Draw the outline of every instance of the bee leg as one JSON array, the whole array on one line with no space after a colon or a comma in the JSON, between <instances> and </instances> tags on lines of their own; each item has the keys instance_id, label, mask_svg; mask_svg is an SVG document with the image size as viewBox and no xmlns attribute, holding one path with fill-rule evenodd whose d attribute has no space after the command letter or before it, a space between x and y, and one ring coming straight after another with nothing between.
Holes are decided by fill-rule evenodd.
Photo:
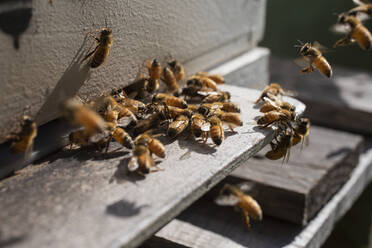
<instances>
[{"instance_id":1,"label":"bee leg","mask_svg":"<svg viewBox=\"0 0 372 248\"><path fill-rule=\"evenodd\" d=\"M251 225L250 224L250 220L249 216L248 211L247 211L243 209L241 209L245 223L248 229L250 229Z\"/></svg>"},{"instance_id":2,"label":"bee leg","mask_svg":"<svg viewBox=\"0 0 372 248\"><path fill-rule=\"evenodd\" d=\"M335 48L339 46L346 46L351 44L355 42L355 40L348 36L345 37L340 39L335 43L333 47Z\"/></svg>"},{"instance_id":3,"label":"bee leg","mask_svg":"<svg viewBox=\"0 0 372 248\"><path fill-rule=\"evenodd\" d=\"M308 66L310 67L306 67L301 69L301 73L310 73L314 71L314 67L313 69L312 65Z\"/></svg>"},{"instance_id":4,"label":"bee leg","mask_svg":"<svg viewBox=\"0 0 372 248\"><path fill-rule=\"evenodd\" d=\"M107 144L106 142L106 147L105 152L107 155L109 147L109 146L111 142L112 138L112 137L111 135L108 139Z\"/></svg>"}]
</instances>

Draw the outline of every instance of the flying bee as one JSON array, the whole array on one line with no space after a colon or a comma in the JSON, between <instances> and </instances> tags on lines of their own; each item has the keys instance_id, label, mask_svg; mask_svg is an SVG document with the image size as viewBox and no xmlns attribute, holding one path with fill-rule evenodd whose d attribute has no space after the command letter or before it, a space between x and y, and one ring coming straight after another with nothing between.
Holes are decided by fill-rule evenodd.
<instances>
[{"instance_id":1,"label":"flying bee","mask_svg":"<svg viewBox=\"0 0 372 248\"><path fill-rule=\"evenodd\" d=\"M290 155L290 148L293 146L292 141L292 134L288 134L287 133L279 135L279 139L275 144L273 141L270 143L272 150L268 151L265 155L265 157L271 160L277 160L283 157L283 162L288 162Z\"/></svg>"},{"instance_id":2,"label":"flying bee","mask_svg":"<svg viewBox=\"0 0 372 248\"><path fill-rule=\"evenodd\" d=\"M267 86L266 86L260 96L255 102L257 104L260 102L265 100L265 98L268 98L272 100L276 100L276 97L279 96L283 96L285 93L281 86L279 84L275 83L272 83Z\"/></svg>"},{"instance_id":3,"label":"flying bee","mask_svg":"<svg viewBox=\"0 0 372 248\"><path fill-rule=\"evenodd\" d=\"M224 84L225 82L225 81L222 75L218 74L210 74L207 72L200 72L195 74L198 76L205 77L206 77L212 80L217 84Z\"/></svg>"},{"instance_id":4,"label":"flying bee","mask_svg":"<svg viewBox=\"0 0 372 248\"><path fill-rule=\"evenodd\" d=\"M169 61L168 65L170 69L174 74L174 75L176 78L177 82L181 81L184 77L185 75L185 71L183 65L176 60L174 60L170 62Z\"/></svg>"},{"instance_id":5,"label":"flying bee","mask_svg":"<svg viewBox=\"0 0 372 248\"><path fill-rule=\"evenodd\" d=\"M265 113L275 110L275 111L279 111L282 109L288 110L292 112L295 112L296 109L295 106L290 104L290 103L282 101L276 102L273 101L267 98L265 99L266 103L261 106L260 111L260 112Z\"/></svg>"},{"instance_id":6,"label":"flying bee","mask_svg":"<svg viewBox=\"0 0 372 248\"><path fill-rule=\"evenodd\" d=\"M184 115L179 115L176 119L169 124L168 128L167 133L169 137L174 138L183 132L189 125L189 117Z\"/></svg>"},{"instance_id":7,"label":"flying bee","mask_svg":"<svg viewBox=\"0 0 372 248\"><path fill-rule=\"evenodd\" d=\"M30 117L26 115L24 115L21 124L21 130L17 133L13 133L8 136L7 139L11 141L11 151L14 153L23 153L25 154L25 158L29 158L31 155L33 149L34 139L36 138L37 134L37 126L35 121Z\"/></svg>"},{"instance_id":8,"label":"flying bee","mask_svg":"<svg viewBox=\"0 0 372 248\"><path fill-rule=\"evenodd\" d=\"M295 112L293 112L283 109L279 110L281 111L271 111L266 113L257 120L257 124L263 126L263 127L267 127L273 124L277 124L279 125L284 124L286 127L289 126L291 127L291 121L293 121L297 118Z\"/></svg>"},{"instance_id":9,"label":"flying bee","mask_svg":"<svg viewBox=\"0 0 372 248\"><path fill-rule=\"evenodd\" d=\"M83 61L91 57L90 63L89 63L91 68L96 68L106 61L109 55L111 47L113 43L113 39L112 30L109 28L102 28L100 31L100 36L99 38L95 37L95 39L98 43L98 44L94 50L86 55L83 59Z\"/></svg>"},{"instance_id":10,"label":"flying bee","mask_svg":"<svg viewBox=\"0 0 372 248\"><path fill-rule=\"evenodd\" d=\"M338 24L335 25L333 29L335 32L342 33L346 34L346 36L337 41L334 45L334 47L350 45L351 44L357 42L362 49L367 50L371 49L372 40L372 36L368 29L355 17L343 13L338 16Z\"/></svg>"},{"instance_id":11,"label":"flying bee","mask_svg":"<svg viewBox=\"0 0 372 248\"><path fill-rule=\"evenodd\" d=\"M372 4L370 3L365 3L359 0L353 0L354 3L358 5L357 7L353 8L346 13L351 16L357 16L362 13L368 15L368 16L372 16Z\"/></svg>"},{"instance_id":12,"label":"flying bee","mask_svg":"<svg viewBox=\"0 0 372 248\"><path fill-rule=\"evenodd\" d=\"M230 205L239 207L242 212L246 226L250 229L250 217L257 220L261 221L263 217L262 209L256 200L251 196L246 194L240 189L236 186L228 184L225 184L221 190L219 196L216 200L217 205ZM228 195L225 194L226 190L230 194Z\"/></svg>"},{"instance_id":13,"label":"flying bee","mask_svg":"<svg viewBox=\"0 0 372 248\"><path fill-rule=\"evenodd\" d=\"M234 128L235 127L244 125L239 115L236 113L225 112L220 110L216 110L215 114L222 122L223 123L229 127L232 132Z\"/></svg>"},{"instance_id":14,"label":"flying bee","mask_svg":"<svg viewBox=\"0 0 372 248\"><path fill-rule=\"evenodd\" d=\"M225 91L213 91L209 92L199 91L198 94L205 95L205 96L202 101L202 103L206 103L223 102L227 102L230 100L231 96L229 92Z\"/></svg>"},{"instance_id":15,"label":"flying bee","mask_svg":"<svg viewBox=\"0 0 372 248\"><path fill-rule=\"evenodd\" d=\"M205 119L203 115L196 113L191 116L191 131L195 137L202 137L203 142L205 143L208 137L208 133L210 130L210 123Z\"/></svg>"},{"instance_id":16,"label":"flying bee","mask_svg":"<svg viewBox=\"0 0 372 248\"><path fill-rule=\"evenodd\" d=\"M89 134L94 134L102 132L106 129L106 123L101 116L91 109L85 106L80 102L73 98L68 100L64 104L64 114L67 120L69 120L72 124L76 124L84 127Z\"/></svg>"},{"instance_id":17,"label":"flying bee","mask_svg":"<svg viewBox=\"0 0 372 248\"><path fill-rule=\"evenodd\" d=\"M163 81L166 85L169 93L172 93L178 91L179 87L177 80L173 72L170 68L166 67L164 67L162 77L163 75L162 79Z\"/></svg>"},{"instance_id":18,"label":"flying bee","mask_svg":"<svg viewBox=\"0 0 372 248\"><path fill-rule=\"evenodd\" d=\"M140 144L136 144L132 152L132 157L129 163L128 164L128 170L132 172L136 171L141 174L147 174L151 172L153 167L157 167L156 166L155 162L150 153L150 151L147 146Z\"/></svg>"},{"instance_id":19,"label":"flying bee","mask_svg":"<svg viewBox=\"0 0 372 248\"><path fill-rule=\"evenodd\" d=\"M319 43L315 41L312 46L312 44L311 43L307 43L303 44L300 40L300 47L301 47L299 52L303 59L309 63L309 66L302 69L301 72L304 73L311 73L313 72L315 68L317 68L321 74L329 78L331 77L333 73L330 65L322 53L321 50L326 50L322 48L322 47Z\"/></svg>"},{"instance_id":20,"label":"flying bee","mask_svg":"<svg viewBox=\"0 0 372 248\"><path fill-rule=\"evenodd\" d=\"M180 98L170 95L163 93L159 93L153 96L155 97L152 98L152 102L162 102L169 106L172 106L182 108L187 108L187 104L186 101Z\"/></svg>"},{"instance_id":21,"label":"flying bee","mask_svg":"<svg viewBox=\"0 0 372 248\"><path fill-rule=\"evenodd\" d=\"M224 131L222 127L222 123L220 119L216 116L212 116L208 118L208 120L211 126L210 127L210 131L209 131L211 138L213 141L217 146L221 145L224 140Z\"/></svg>"},{"instance_id":22,"label":"flying bee","mask_svg":"<svg viewBox=\"0 0 372 248\"><path fill-rule=\"evenodd\" d=\"M159 80L161 77L162 71L162 67L158 61L156 60L158 59L154 59L152 62L149 60L146 61L145 64L148 70L149 76L151 79L155 80Z\"/></svg>"},{"instance_id":23,"label":"flying bee","mask_svg":"<svg viewBox=\"0 0 372 248\"><path fill-rule=\"evenodd\" d=\"M165 148L163 144L157 139L154 138L154 136L153 136L146 133L140 135L135 139L135 143L147 146L150 151L151 155L153 153L157 156L161 158L165 158L166 154L165 153Z\"/></svg>"}]
</instances>

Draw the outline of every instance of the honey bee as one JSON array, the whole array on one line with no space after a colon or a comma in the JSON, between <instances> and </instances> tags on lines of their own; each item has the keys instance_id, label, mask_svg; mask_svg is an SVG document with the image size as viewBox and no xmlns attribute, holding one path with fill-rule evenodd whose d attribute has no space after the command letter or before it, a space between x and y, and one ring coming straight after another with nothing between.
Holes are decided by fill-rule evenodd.
<instances>
[{"instance_id":1,"label":"honey bee","mask_svg":"<svg viewBox=\"0 0 372 248\"><path fill-rule=\"evenodd\" d=\"M11 151L14 153L23 153L25 154L25 158L29 158L31 155L33 149L34 139L36 138L37 134L37 126L35 121L30 117L26 115L24 115L21 124L21 128L20 132L16 133L13 133L7 137L11 142Z\"/></svg>"},{"instance_id":2,"label":"honey bee","mask_svg":"<svg viewBox=\"0 0 372 248\"><path fill-rule=\"evenodd\" d=\"M218 74L210 74L207 72L200 72L195 75L199 76L206 77L212 80L217 84L224 84L225 82L225 81L222 75Z\"/></svg>"},{"instance_id":3,"label":"honey bee","mask_svg":"<svg viewBox=\"0 0 372 248\"><path fill-rule=\"evenodd\" d=\"M146 133L145 133L138 136L135 141L136 144L146 145L150 151L151 155L153 153L157 156L161 158L165 158L166 154L165 153L165 148L163 144L157 139L156 139L152 136Z\"/></svg>"},{"instance_id":4,"label":"honey bee","mask_svg":"<svg viewBox=\"0 0 372 248\"><path fill-rule=\"evenodd\" d=\"M150 173L153 167L156 167L155 162L150 153L150 151L147 146L140 144L136 144L132 152L132 157L129 163L128 164L128 170L132 172L136 171L141 174L146 174Z\"/></svg>"},{"instance_id":5,"label":"honey bee","mask_svg":"<svg viewBox=\"0 0 372 248\"><path fill-rule=\"evenodd\" d=\"M211 126L210 127L210 134L211 138L213 141L217 146L221 145L224 140L224 131L222 127L222 123L220 119L216 116L212 116L208 118L208 120Z\"/></svg>"},{"instance_id":6,"label":"honey bee","mask_svg":"<svg viewBox=\"0 0 372 248\"><path fill-rule=\"evenodd\" d=\"M245 194L237 187L229 184L225 184L220 192L220 196L216 199L216 203L220 205L230 205L237 206L242 211L245 223L248 228L251 228L250 221L250 217L257 220L261 221L263 217L262 209L258 203L254 198L249 195ZM225 191L229 191L229 195L225 195Z\"/></svg>"},{"instance_id":7,"label":"honey bee","mask_svg":"<svg viewBox=\"0 0 372 248\"><path fill-rule=\"evenodd\" d=\"M260 112L265 113L275 110L276 111L280 111L280 109L283 109L288 110L292 112L295 112L296 109L295 106L290 104L291 103L281 101L277 102L275 102L267 98L266 99L266 103L261 106L260 111Z\"/></svg>"},{"instance_id":8,"label":"honey bee","mask_svg":"<svg viewBox=\"0 0 372 248\"><path fill-rule=\"evenodd\" d=\"M182 115L191 116L191 115L193 111L188 108L184 109L183 109L176 107L171 106L167 106L168 110L168 114L170 119L175 119L177 116Z\"/></svg>"},{"instance_id":9,"label":"honey bee","mask_svg":"<svg viewBox=\"0 0 372 248\"><path fill-rule=\"evenodd\" d=\"M220 110L217 110L215 113L216 116L225 124L229 127L232 132L234 128L234 127L243 125L243 123L239 115L236 113L225 112Z\"/></svg>"},{"instance_id":10,"label":"honey bee","mask_svg":"<svg viewBox=\"0 0 372 248\"><path fill-rule=\"evenodd\" d=\"M134 145L134 143L131 137L125 130L120 127L115 127L111 135L113 139L123 146L129 149L133 149Z\"/></svg>"},{"instance_id":11,"label":"honey bee","mask_svg":"<svg viewBox=\"0 0 372 248\"><path fill-rule=\"evenodd\" d=\"M338 24L334 26L334 31L341 33L345 33L347 35L343 38L342 38L335 43L334 47L350 45L351 44L357 42L362 49L368 50L371 48L372 40L372 36L368 29L355 17L343 13L338 16Z\"/></svg>"},{"instance_id":12,"label":"honey bee","mask_svg":"<svg viewBox=\"0 0 372 248\"><path fill-rule=\"evenodd\" d=\"M99 38L95 37L95 39L98 43L98 44L94 50L86 55L83 59L83 61L91 57L90 63L89 63L91 68L95 68L99 67L102 63L106 61L109 55L111 47L113 43L113 39L112 30L109 28L102 28L100 31L100 36Z\"/></svg>"},{"instance_id":13,"label":"honey bee","mask_svg":"<svg viewBox=\"0 0 372 248\"><path fill-rule=\"evenodd\" d=\"M170 62L169 61L168 65L170 69L174 74L175 78L176 78L177 82L181 81L184 77L185 76L185 72L184 68L181 63L180 63L176 60L174 60Z\"/></svg>"},{"instance_id":14,"label":"honey bee","mask_svg":"<svg viewBox=\"0 0 372 248\"><path fill-rule=\"evenodd\" d=\"M359 0L353 0L354 3L360 6L353 8L346 13L351 16L356 16L361 13L371 16L372 16L372 4L370 3L365 3Z\"/></svg>"},{"instance_id":15,"label":"honey bee","mask_svg":"<svg viewBox=\"0 0 372 248\"><path fill-rule=\"evenodd\" d=\"M301 72L304 73L312 73L314 70L314 68L317 68L321 74L329 78L331 77L333 73L330 65L324 56L323 56L321 51L320 51L322 46L317 42L314 42L314 46L310 43L306 43L304 44L300 41L299 41L301 45L300 51L300 55L309 63L309 66L302 69Z\"/></svg>"},{"instance_id":16,"label":"honey bee","mask_svg":"<svg viewBox=\"0 0 372 248\"><path fill-rule=\"evenodd\" d=\"M72 145L75 144L79 145L80 146L84 146L88 144L89 144L90 138L91 135L84 129L82 129L80 130L74 131L69 134L70 149L72 149Z\"/></svg>"},{"instance_id":17,"label":"honey bee","mask_svg":"<svg viewBox=\"0 0 372 248\"><path fill-rule=\"evenodd\" d=\"M146 64L147 70L148 68L149 77L154 80L160 80L162 72L162 67L158 61L156 60L158 59L154 59L152 62L149 60L147 60L145 66Z\"/></svg>"},{"instance_id":18,"label":"honey bee","mask_svg":"<svg viewBox=\"0 0 372 248\"><path fill-rule=\"evenodd\" d=\"M231 96L229 92L220 91L202 92L199 91L198 94L205 95L204 99L203 97L202 103L206 103L223 102L227 102L230 100Z\"/></svg>"},{"instance_id":19,"label":"honey bee","mask_svg":"<svg viewBox=\"0 0 372 248\"><path fill-rule=\"evenodd\" d=\"M189 125L189 117L184 115L179 115L176 119L169 124L168 128L167 133L169 137L174 138L183 132Z\"/></svg>"},{"instance_id":20,"label":"honey bee","mask_svg":"<svg viewBox=\"0 0 372 248\"><path fill-rule=\"evenodd\" d=\"M145 108L146 105L142 102L134 99L132 99L122 94L116 96L115 100L124 107L125 107L131 111L132 113L136 114L140 111Z\"/></svg>"},{"instance_id":21,"label":"honey bee","mask_svg":"<svg viewBox=\"0 0 372 248\"><path fill-rule=\"evenodd\" d=\"M64 114L67 120L74 124L76 124L84 127L89 134L93 134L101 132L107 128L106 123L101 116L91 109L85 106L81 103L74 99L68 99L64 104Z\"/></svg>"},{"instance_id":22,"label":"honey bee","mask_svg":"<svg viewBox=\"0 0 372 248\"><path fill-rule=\"evenodd\" d=\"M211 79L207 77L205 77L194 75L186 82L187 86L193 85L202 88L208 88L214 90L212 91L217 91L217 86L215 82Z\"/></svg>"},{"instance_id":23,"label":"honey bee","mask_svg":"<svg viewBox=\"0 0 372 248\"><path fill-rule=\"evenodd\" d=\"M191 111L192 112L196 112L198 110L199 106L195 104L188 104L188 105L187 109Z\"/></svg>"},{"instance_id":24,"label":"honey bee","mask_svg":"<svg viewBox=\"0 0 372 248\"><path fill-rule=\"evenodd\" d=\"M179 87L177 80L172 70L167 67L164 67L163 71L163 75L162 79L163 81L166 85L169 93L172 93L178 91Z\"/></svg>"},{"instance_id":25,"label":"honey bee","mask_svg":"<svg viewBox=\"0 0 372 248\"><path fill-rule=\"evenodd\" d=\"M279 135L279 139L275 144L273 141L270 143L272 150L268 151L265 155L265 157L271 160L277 160L283 157L283 162L288 162L290 155L290 148L293 146L292 141L292 135L287 133Z\"/></svg>"},{"instance_id":26,"label":"honey bee","mask_svg":"<svg viewBox=\"0 0 372 248\"><path fill-rule=\"evenodd\" d=\"M310 122L311 121L307 118L300 118L297 123L297 127L294 130L295 134L299 135L300 136L302 141L302 146L301 146L302 148L305 140L305 145L308 145L309 143Z\"/></svg>"},{"instance_id":27,"label":"honey bee","mask_svg":"<svg viewBox=\"0 0 372 248\"><path fill-rule=\"evenodd\" d=\"M271 99L272 100L276 100L277 95L278 96L281 96L285 94L284 90L282 88L279 84L275 83L271 83L270 85L266 86L260 96L255 102L257 104L260 102L265 100L265 98Z\"/></svg>"},{"instance_id":28,"label":"honey bee","mask_svg":"<svg viewBox=\"0 0 372 248\"><path fill-rule=\"evenodd\" d=\"M210 130L210 123L207 121L206 120L203 115L196 113L191 116L191 131L195 137L202 137L203 142L205 143L208 137L208 133Z\"/></svg>"},{"instance_id":29,"label":"honey bee","mask_svg":"<svg viewBox=\"0 0 372 248\"><path fill-rule=\"evenodd\" d=\"M145 83L144 88L147 92L152 93L158 90L159 86L159 81L160 80L150 78L146 79Z\"/></svg>"},{"instance_id":30,"label":"honey bee","mask_svg":"<svg viewBox=\"0 0 372 248\"><path fill-rule=\"evenodd\" d=\"M172 106L182 108L187 108L187 104L186 101L180 98L170 95L163 93L159 93L153 96L155 97L152 98L152 102L162 102L169 106Z\"/></svg>"},{"instance_id":31,"label":"honey bee","mask_svg":"<svg viewBox=\"0 0 372 248\"><path fill-rule=\"evenodd\" d=\"M271 111L266 113L257 120L257 124L263 126L263 127L267 127L273 124L284 124L285 126L289 126L291 125L290 122L295 120L296 119L295 112L293 112L283 109L279 110L281 111Z\"/></svg>"},{"instance_id":32,"label":"honey bee","mask_svg":"<svg viewBox=\"0 0 372 248\"><path fill-rule=\"evenodd\" d=\"M119 112L115 110L112 110L111 108L106 112L105 116L105 120L108 122L111 122L117 124L117 121L119 117Z\"/></svg>"}]
</instances>

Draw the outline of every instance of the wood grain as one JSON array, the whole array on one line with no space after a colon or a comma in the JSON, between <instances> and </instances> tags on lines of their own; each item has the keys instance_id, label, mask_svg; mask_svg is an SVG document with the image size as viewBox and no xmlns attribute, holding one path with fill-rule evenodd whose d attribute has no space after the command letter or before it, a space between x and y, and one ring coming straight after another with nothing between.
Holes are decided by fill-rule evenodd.
<instances>
[{"instance_id":1,"label":"wood grain","mask_svg":"<svg viewBox=\"0 0 372 248\"><path fill-rule=\"evenodd\" d=\"M27 167L17 175L0 182L0 223L1 240L8 240L18 236L17 247L48 247L52 242L54 247L135 247L168 222L226 176L241 163L256 153L271 140L273 132L271 129L256 129L253 119L260 113L253 106L253 101L260 95L259 91L225 85L221 89L231 91L232 100L241 106L244 125L236 129L236 133L226 132L226 139L220 147L216 148L209 141L206 145L181 137L175 141L164 139L168 157L158 165L166 170L150 174L145 178L128 174L126 169L130 156L129 152L125 150L113 151L116 147L110 147L112 152L105 156L88 150L64 150L32 166ZM298 113L304 112L304 105L293 99L288 99L297 106Z\"/></svg>"}]
</instances>

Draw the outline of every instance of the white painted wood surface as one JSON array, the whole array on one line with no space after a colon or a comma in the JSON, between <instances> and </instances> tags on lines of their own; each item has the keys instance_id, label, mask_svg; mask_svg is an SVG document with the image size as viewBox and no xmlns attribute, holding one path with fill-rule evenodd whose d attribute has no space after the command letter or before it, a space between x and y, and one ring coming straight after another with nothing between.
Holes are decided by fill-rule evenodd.
<instances>
[{"instance_id":1,"label":"white painted wood surface","mask_svg":"<svg viewBox=\"0 0 372 248\"><path fill-rule=\"evenodd\" d=\"M208 1L173 1L133 0L129 1L115 0L82 0L78 1L54 0L52 5L49 0L15 0L0 2L0 58L0 137L7 134L27 105L31 106L30 115L36 117L39 125L58 117L60 111L54 106L44 105L48 99L58 102L78 92L84 97L90 96L128 84L135 79L139 69L146 59L157 58L162 62L171 56L186 64L187 71L204 70L256 46L263 34L264 26L266 0ZM88 32L104 27L106 24L113 29L114 42L107 65L91 70L81 65L81 58L94 43L94 39L85 39ZM15 39L19 39L19 49L14 48Z\"/></svg>"},{"instance_id":2,"label":"white painted wood surface","mask_svg":"<svg viewBox=\"0 0 372 248\"><path fill-rule=\"evenodd\" d=\"M236 128L236 133L226 131L226 139L220 147L216 148L209 141L206 145L181 137L176 141L162 139L166 143L167 159L158 164L165 170L148 175L144 178L127 174L127 164L130 158L129 152L123 150L114 152L106 156L86 151L62 151L32 166L25 168L19 175L0 182L0 204L1 240L19 237L18 247L47 247L51 244L56 247L135 247L168 222L226 176L243 161L253 155L271 140L273 132L271 129L257 129L254 118L260 114L258 109L253 108L253 102L260 95L259 91L225 85L220 89L230 91L234 102L238 103L241 107L244 126ZM289 99L297 108L298 113L303 113L305 106L293 99Z\"/></svg>"},{"instance_id":3,"label":"white painted wood surface","mask_svg":"<svg viewBox=\"0 0 372 248\"><path fill-rule=\"evenodd\" d=\"M226 213L222 215L213 214L217 208L214 203L206 203L206 201L201 200L188 209L178 217L160 230L155 236L147 241L144 247L148 248L152 248L151 243L155 241L163 242L165 240L183 245L183 247L206 248L212 243L214 248L222 247L234 247L238 248L242 247L257 248L320 248L330 234L337 222L348 210L357 199L366 187L372 180L372 144L370 139L365 150L360 157L358 166L354 170L350 178L343 186L319 212L316 216L306 227L302 228L300 226L276 219L265 216L262 223L255 222L251 230L245 229L244 224L240 217L238 212L234 212L231 208L226 208ZM218 244L225 244L228 246L220 245Z\"/></svg>"}]
</instances>

